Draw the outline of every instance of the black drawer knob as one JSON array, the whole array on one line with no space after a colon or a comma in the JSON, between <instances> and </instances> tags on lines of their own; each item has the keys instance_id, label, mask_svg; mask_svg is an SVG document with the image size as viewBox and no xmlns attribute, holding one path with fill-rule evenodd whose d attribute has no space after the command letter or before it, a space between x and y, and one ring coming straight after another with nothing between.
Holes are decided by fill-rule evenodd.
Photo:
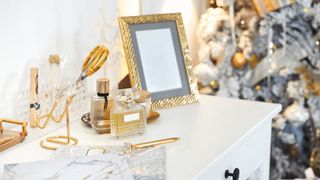
<instances>
[{"instance_id":1,"label":"black drawer knob","mask_svg":"<svg viewBox=\"0 0 320 180\"><path fill-rule=\"evenodd\" d=\"M234 173L229 172L229 170L226 170L225 173L225 178L232 177L233 179L234 180L239 180L240 172L239 168L235 168L233 172Z\"/></svg>"}]
</instances>

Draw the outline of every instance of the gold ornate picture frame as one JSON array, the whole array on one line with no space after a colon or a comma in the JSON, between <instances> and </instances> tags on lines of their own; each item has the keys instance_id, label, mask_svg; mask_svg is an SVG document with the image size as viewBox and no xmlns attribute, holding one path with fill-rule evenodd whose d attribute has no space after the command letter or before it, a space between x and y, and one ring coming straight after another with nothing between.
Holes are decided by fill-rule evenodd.
<instances>
[{"instance_id":1,"label":"gold ornate picture frame","mask_svg":"<svg viewBox=\"0 0 320 180\"><path fill-rule=\"evenodd\" d=\"M152 109L159 109L172 107L192 103L198 102L199 93L196 81L192 71L192 62L184 28L182 17L180 13L173 13L169 14L161 14L120 17L118 18L122 40L128 66L131 87L136 87L140 89L148 90L151 94L152 102Z\"/></svg>"}]
</instances>

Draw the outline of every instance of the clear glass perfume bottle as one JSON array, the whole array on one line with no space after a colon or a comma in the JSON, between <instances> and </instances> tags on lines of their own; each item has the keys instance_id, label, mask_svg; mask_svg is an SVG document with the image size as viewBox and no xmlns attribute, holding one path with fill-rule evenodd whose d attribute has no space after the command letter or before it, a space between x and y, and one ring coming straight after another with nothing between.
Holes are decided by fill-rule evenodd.
<instances>
[{"instance_id":1,"label":"clear glass perfume bottle","mask_svg":"<svg viewBox=\"0 0 320 180\"><path fill-rule=\"evenodd\" d=\"M133 98L133 94L131 90L127 90L129 91L126 91L125 96L122 96L118 97L117 102L115 106L111 111L111 133L112 137L117 138L123 138L137 135L141 135L145 133L146 131L146 108L140 104L136 104Z\"/></svg>"},{"instance_id":2,"label":"clear glass perfume bottle","mask_svg":"<svg viewBox=\"0 0 320 180\"><path fill-rule=\"evenodd\" d=\"M133 87L135 88L122 89L118 90L117 93L118 96L124 96L126 91L131 90L133 94L133 98L135 102L136 103L145 106L147 115L149 115L151 108L151 96L149 92L145 90L138 90L140 89Z\"/></svg>"},{"instance_id":3,"label":"clear glass perfume bottle","mask_svg":"<svg viewBox=\"0 0 320 180\"><path fill-rule=\"evenodd\" d=\"M92 128L96 130L96 132L101 133L110 133L110 111L113 106L113 98L109 96L110 89L109 86L109 80L106 78L101 78L97 80L97 95L91 98L91 124Z\"/></svg>"}]
</instances>

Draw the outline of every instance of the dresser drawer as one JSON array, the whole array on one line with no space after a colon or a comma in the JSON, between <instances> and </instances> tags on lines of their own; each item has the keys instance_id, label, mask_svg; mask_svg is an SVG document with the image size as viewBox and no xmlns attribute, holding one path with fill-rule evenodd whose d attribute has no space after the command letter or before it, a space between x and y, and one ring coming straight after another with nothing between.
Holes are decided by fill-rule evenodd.
<instances>
[{"instance_id":1,"label":"dresser drawer","mask_svg":"<svg viewBox=\"0 0 320 180\"><path fill-rule=\"evenodd\" d=\"M224 179L232 180L233 177L225 178L225 173L228 169L232 174L236 167L240 170L240 174L239 179L244 180L248 178L258 169L265 163L269 163L270 151L271 129L271 122L267 122L262 124L261 124L256 128L243 137L239 142L230 147L231 148L227 151L197 176L193 179L216 180L226 180Z\"/></svg>"}]
</instances>

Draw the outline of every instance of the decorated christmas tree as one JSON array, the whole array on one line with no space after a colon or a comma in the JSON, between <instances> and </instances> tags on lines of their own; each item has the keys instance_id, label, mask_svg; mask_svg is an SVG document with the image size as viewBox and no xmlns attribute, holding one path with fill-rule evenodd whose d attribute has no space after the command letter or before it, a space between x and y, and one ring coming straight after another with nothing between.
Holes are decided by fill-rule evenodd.
<instances>
[{"instance_id":1,"label":"decorated christmas tree","mask_svg":"<svg viewBox=\"0 0 320 180\"><path fill-rule=\"evenodd\" d=\"M197 32L200 45L199 58L199 64L194 68L199 84L201 93L222 96L283 104L283 111L273 120L270 179L286 178L300 178L316 176L320 177L320 41L320 2L308 0L287 1L267 0L244 0L226 1L211 1L211 6L201 17Z\"/></svg>"}]
</instances>

